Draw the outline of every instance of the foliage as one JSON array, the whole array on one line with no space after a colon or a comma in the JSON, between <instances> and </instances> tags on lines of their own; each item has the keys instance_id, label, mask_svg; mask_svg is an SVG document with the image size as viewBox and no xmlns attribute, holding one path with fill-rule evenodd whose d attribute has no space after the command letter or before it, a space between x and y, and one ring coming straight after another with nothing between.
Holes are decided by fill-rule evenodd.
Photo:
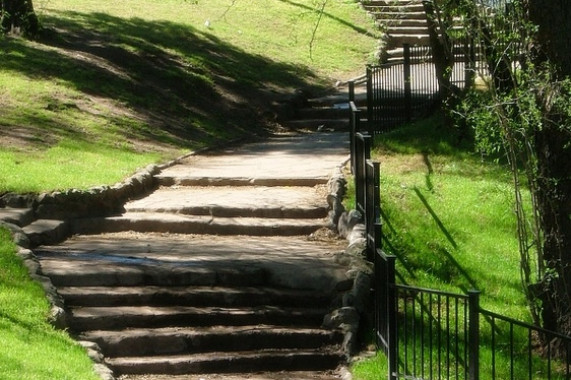
<instances>
[{"instance_id":1,"label":"foliage","mask_svg":"<svg viewBox=\"0 0 571 380\"><path fill-rule=\"evenodd\" d=\"M547 230L553 235L550 219L552 205L545 202L546 194L554 191L557 185L552 186L553 181L566 180L562 178L541 178L554 172L547 168L557 162L541 153L549 151L560 152L559 148L540 147L538 136L544 135L543 140L555 145L562 144L548 135L547 127L555 120L558 124L554 129L566 129L560 136L571 136L571 131L567 122L571 116L563 107L552 113L556 104L564 104L568 95L564 92L568 85L556 76L557 68L540 58L537 40L538 27L530 22L528 1L469 1L451 2L444 0L431 0L432 5L445 15L455 14L463 25L464 36L473 41L473 51L468 65L474 72L474 76L483 85L465 94L462 102L454 110L458 125L464 125L474 130L478 149L483 154L490 154L507 160L514 185L515 210L519 242L521 281L535 324L541 324L541 312L549 307L544 300L540 300L537 283L546 283L550 267L562 276L566 270L553 260L545 260L554 254L545 252ZM451 39L456 32L450 33L441 25L441 32ZM523 186L529 186L531 197L525 197ZM565 234L558 233L554 240L566 239ZM564 295L565 300L571 295Z\"/></svg>"}]
</instances>

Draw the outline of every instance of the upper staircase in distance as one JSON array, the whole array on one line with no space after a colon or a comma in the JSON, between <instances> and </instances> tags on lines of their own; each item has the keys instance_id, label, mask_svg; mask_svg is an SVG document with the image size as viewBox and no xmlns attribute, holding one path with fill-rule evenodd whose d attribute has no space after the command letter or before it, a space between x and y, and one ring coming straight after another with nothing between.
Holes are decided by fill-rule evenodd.
<instances>
[{"instance_id":1,"label":"upper staircase in distance","mask_svg":"<svg viewBox=\"0 0 571 380\"><path fill-rule=\"evenodd\" d=\"M429 46L430 42L428 33L427 18L422 0L360 0L364 9L373 16L376 22L385 32L385 44L381 58L381 63L388 63L396 61L402 61L403 57L403 44Z\"/></svg>"}]
</instances>

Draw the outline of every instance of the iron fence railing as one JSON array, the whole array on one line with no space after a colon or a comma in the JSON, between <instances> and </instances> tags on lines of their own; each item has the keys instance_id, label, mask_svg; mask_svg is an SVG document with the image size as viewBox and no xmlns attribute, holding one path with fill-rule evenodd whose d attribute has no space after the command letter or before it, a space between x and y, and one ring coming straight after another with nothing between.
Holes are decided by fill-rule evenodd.
<instances>
[{"instance_id":1,"label":"iron fence railing","mask_svg":"<svg viewBox=\"0 0 571 380\"><path fill-rule=\"evenodd\" d=\"M367 129L371 134L385 132L397 126L427 114L434 108L440 98L440 90L433 59L431 46L412 46L405 44L403 48L403 60L380 65L368 65L366 74L367 82L367 115L368 125ZM471 65L470 55L474 52L470 49L470 44L463 43L454 45L455 63L451 75L451 84L462 89L470 79L474 71Z\"/></svg>"}]
</instances>

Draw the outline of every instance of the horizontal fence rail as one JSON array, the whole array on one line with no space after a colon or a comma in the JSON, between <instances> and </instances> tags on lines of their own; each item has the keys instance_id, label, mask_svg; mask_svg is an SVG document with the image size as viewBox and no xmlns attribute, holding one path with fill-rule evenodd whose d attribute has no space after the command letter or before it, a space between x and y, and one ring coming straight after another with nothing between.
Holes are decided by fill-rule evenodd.
<instances>
[{"instance_id":1,"label":"horizontal fence rail","mask_svg":"<svg viewBox=\"0 0 571 380\"><path fill-rule=\"evenodd\" d=\"M485 350L481 350L480 357L490 364L482 368L482 378L514 380L557 379L571 379L571 337L560 334L489 311L481 309L480 314L482 326L482 335L486 337Z\"/></svg>"}]
</instances>

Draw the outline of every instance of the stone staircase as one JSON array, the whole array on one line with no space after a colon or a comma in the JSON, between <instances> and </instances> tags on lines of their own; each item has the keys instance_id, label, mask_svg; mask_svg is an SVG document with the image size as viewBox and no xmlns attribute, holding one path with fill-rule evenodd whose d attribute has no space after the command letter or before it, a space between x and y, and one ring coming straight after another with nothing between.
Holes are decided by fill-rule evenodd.
<instances>
[{"instance_id":1,"label":"stone staircase","mask_svg":"<svg viewBox=\"0 0 571 380\"><path fill-rule=\"evenodd\" d=\"M430 43L427 28L427 19L422 0L362 0L361 2L364 9L371 14L378 24L385 32L385 40L384 53L381 59L382 63L391 62L402 61L403 57L403 52L402 45L406 44L422 46L429 46Z\"/></svg>"},{"instance_id":2,"label":"stone staircase","mask_svg":"<svg viewBox=\"0 0 571 380\"><path fill-rule=\"evenodd\" d=\"M319 371L334 370L344 359L340 347L343 337L340 331L321 328L323 317L331 308L333 292L309 286L289 287L279 273L248 260L235 258L239 246L241 255L260 246L261 240L244 237L234 244L232 255L222 249L217 252L199 253L217 238L212 236L189 239L178 236L122 236L77 237L63 245L43 247L36 250L45 274L49 276L63 298L69 313L69 329L79 340L97 343L106 358L105 362L117 376L133 379L138 375L174 375L221 373L253 373L267 371ZM273 247L286 246L285 251L296 248L278 239ZM263 253L275 260L275 254L267 246ZM224 260L215 260L212 256L228 253ZM158 258L165 255L175 263ZM231 240L224 240L223 245L231 246ZM172 240L179 242L178 247L173 247ZM304 248L301 240L298 244L300 251ZM306 249L320 250L306 245ZM159 248L163 245L168 246L164 251ZM104 249L115 245L121 247Z\"/></svg>"},{"instance_id":3,"label":"stone staircase","mask_svg":"<svg viewBox=\"0 0 571 380\"><path fill-rule=\"evenodd\" d=\"M254 374L267 373L258 378L339 379L338 369L348 354L342 348L345 334L335 327L323 327L324 316L341 305L340 297L353 286L345 267L334 260L334 253L344 250L343 242L332 238L320 239L307 237L328 224L327 183L333 169L341 164L347 153L347 135L342 132L280 137L230 150L190 157L153 175L156 191L125 203L123 213L110 216L84 216L65 220L47 219L35 220L33 208L0 208L0 219L21 227L20 232L30 238L43 275L50 279L65 307L67 328L78 340L93 343L104 359L99 358L119 379L148 380L170 378L191 379L224 374L255 379ZM72 236L58 245L54 242Z\"/></svg>"}]
</instances>

